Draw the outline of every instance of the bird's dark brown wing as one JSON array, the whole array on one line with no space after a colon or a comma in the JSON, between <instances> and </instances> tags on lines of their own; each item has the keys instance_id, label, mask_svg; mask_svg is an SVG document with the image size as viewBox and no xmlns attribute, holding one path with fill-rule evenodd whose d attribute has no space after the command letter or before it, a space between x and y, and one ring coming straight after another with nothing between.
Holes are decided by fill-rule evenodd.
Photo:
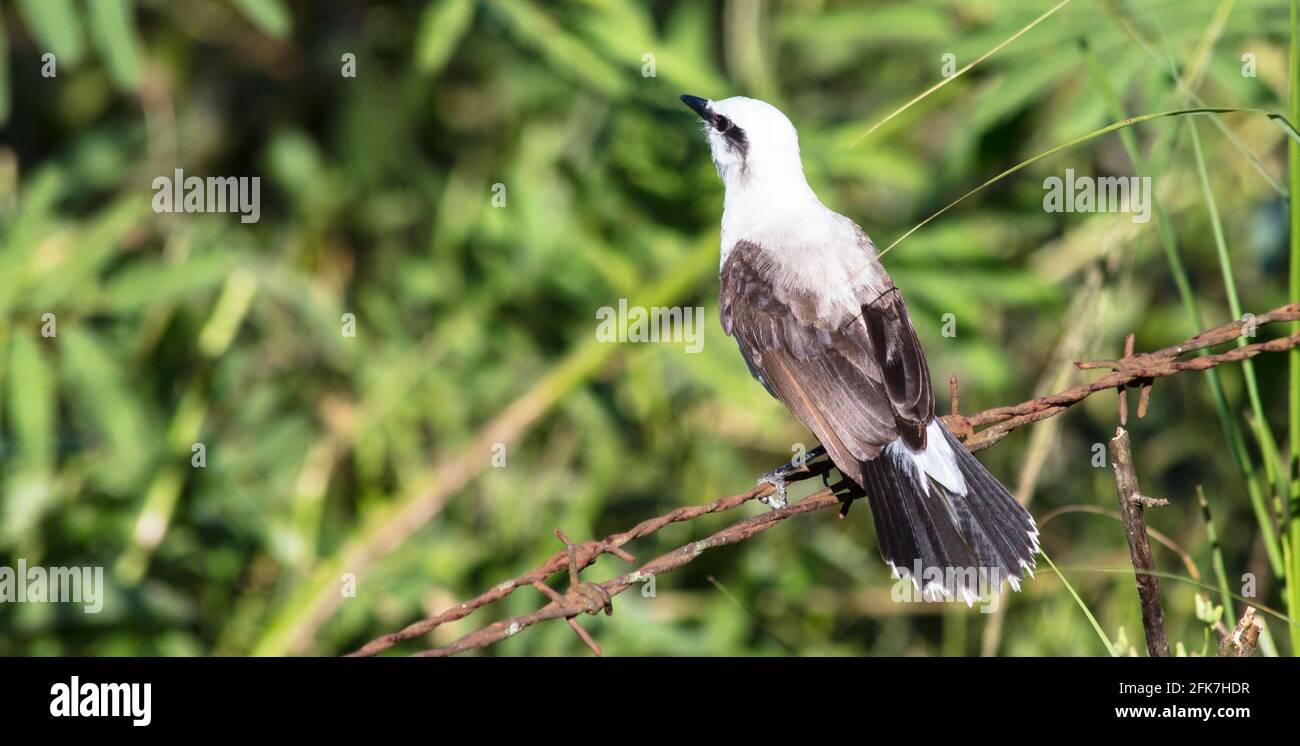
<instances>
[{"instance_id":1,"label":"bird's dark brown wing","mask_svg":"<svg viewBox=\"0 0 1300 746\"><path fill-rule=\"evenodd\" d=\"M918 437L923 444L926 426L933 412L927 367L898 292L891 292L863 306L860 317L846 312L839 318L818 318L819 305L812 296L773 288L770 277L759 269L766 264L758 246L740 241L729 254L721 276L720 310L724 329L735 338L753 374L815 434L842 471L861 482L861 462L876 458L882 448L903 434L909 442Z\"/></svg>"},{"instance_id":2,"label":"bird's dark brown wing","mask_svg":"<svg viewBox=\"0 0 1300 746\"><path fill-rule=\"evenodd\" d=\"M924 354L911 323L905 301L897 288L892 287L862 307L862 317L876 362L879 366L900 434L908 444L918 450L926 445L926 428L933 416L933 397L930 376Z\"/></svg>"}]
</instances>

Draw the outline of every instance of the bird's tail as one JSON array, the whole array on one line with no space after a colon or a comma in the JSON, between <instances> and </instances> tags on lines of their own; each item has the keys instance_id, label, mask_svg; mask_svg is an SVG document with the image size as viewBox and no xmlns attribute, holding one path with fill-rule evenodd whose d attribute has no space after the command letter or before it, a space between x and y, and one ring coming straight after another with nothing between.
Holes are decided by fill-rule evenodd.
<instances>
[{"instance_id":1,"label":"bird's tail","mask_svg":"<svg viewBox=\"0 0 1300 746\"><path fill-rule=\"evenodd\" d=\"M959 597L971 605L982 595L981 588L1000 593L1004 581L1017 591L1023 572L1033 573L1039 548L1038 531L1031 515L936 418L928 425L926 448L914 451L901 439L885 448L877 458L862 463L863 484L873 515L881 553L894 570L895 577L909 577L928 599Z\"/></svg>"}]
</instances>

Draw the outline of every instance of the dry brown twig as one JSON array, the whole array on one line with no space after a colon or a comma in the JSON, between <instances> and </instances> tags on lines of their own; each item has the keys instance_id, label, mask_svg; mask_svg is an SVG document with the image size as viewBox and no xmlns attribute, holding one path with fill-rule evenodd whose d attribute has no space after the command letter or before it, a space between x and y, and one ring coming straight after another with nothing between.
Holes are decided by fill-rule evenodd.
<instances>
[{"instance_id":1,"label":"dry brown twig","mask_svg":"<svg viewBox=\"0 0 1300 746\"><path fill-rule=\"evenodd\" d=\"M1219 657L1248 657L1253 656L1257 649L1259 637L1263 629L1262 622L1256 618L1256 609L1252 606L1247 606L1245 612L1233 631L1222 639L1219 649Z\"/></svg>"},{"instance_id":2,"label":"dry brown twig","mask_svg":"<svg viewBox=\"0 0 1300 746\"><path fill-rule=\"evenodd\" d=\"M1155 566L1149 542L1145 516L1145 506L1162 503L1140 494L1127 430L1123 426L1116 428L1116 434L1109 444L1122 520L1124 525L1131 562L1135 570L1135 582L1139 596L1145 635L1149 655L1153 657L1169 657L1171 653L1168 639L1164 626L1164 612L1160 597L1159 578L1154 574ZM1120 401L1125 401L1121 394Z\"/></svg>"},{"instance_id":3,"label":"dry brown twig","mask_svg":"<svg viewBox=\"0 0 1300 746\"><path fill-rule=\"evenodd\" d=\"M655 533L667 525L733 509L774 492L770 483L702 505L678 508L603 539L574 544L557 531L566 546L542 564L436 616L371 641L350 656L373 656L403 642L423 636L440 626L463 618L476 610L504 598L520 587L531 586L547 597L549 602L534 612L494 622L447 645L416 654L422 656L445 656L484 647L508 638L534 624L563 617L590 648L599 655L599 647L575 619L581 614L612 613L612 598L636 584L690 563L706 550L747 540L790 518L838 506L843 517L851 503L864 495L846 480L825 487L786 507L742 519L700 540L688 543L661 555L632 571L598 584L580 582L579 573L607 553L631 563L636 559L622 548L631 541ZM1111 369L1110 373L1094 381L1016 405L993 408L966 417L958 413L958 382L951 378L952 410L942 419L971 452L996 444L1012 430L1056 415L1100 390L1142 388L1138 417L1145 414L1151 386L1155 379L1239 361L1264 353L1300 347L1300 332L1265 342L1244 345L1222 353L1179 360L1183 354L1231 342L1250 330L1275 322L1300 320L1300 304L1289 304L1254 318L1249 328L1243 321L1230 322L1204 331L1180 344L1149 353L1129 354L1118 360L1103 360L1075 363L1082 370ZM801 472L786 478L790 481L828 475L832 464L810 452ZM563 569L569 572L570 589L563 595L546 585L545 580Z\"/></svg>"}]
</instances>

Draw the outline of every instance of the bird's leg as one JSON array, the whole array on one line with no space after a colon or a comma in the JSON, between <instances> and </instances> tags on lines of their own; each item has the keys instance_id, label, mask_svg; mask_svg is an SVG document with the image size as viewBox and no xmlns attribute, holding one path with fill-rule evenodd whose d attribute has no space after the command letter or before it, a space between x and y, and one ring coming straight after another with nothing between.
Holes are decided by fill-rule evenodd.
<instances>
[{"instance_id":1,"label":"bird's leg","mask_svg":"<svg viewBox=\"0 0 1300 746\"><path fill-rule=\"evenodd\" d=\"M757 484L771 484L776 488L776 492L759 498L761 502L767 504L773 509L785 508L787 504L785 476L789 473L782 471L787 467L782 467L765 474L758 479Z\"/></svg>"},{"instance_id":2,"label":"bird's leg","mask_svg":"<svg viewBox=\"0 0 1300 746\"><path fill-rule=\"evenodd\" d=\"M776 488L776 492L760 498L760 501L775 509L785 508L787 504L786 481L791 475L809 470L807 465L809 461L824 455L825 451L824 447L818 446L784 465L765 474L757 480L757 484L770 484Z\"/></svg>"}]
</instances>

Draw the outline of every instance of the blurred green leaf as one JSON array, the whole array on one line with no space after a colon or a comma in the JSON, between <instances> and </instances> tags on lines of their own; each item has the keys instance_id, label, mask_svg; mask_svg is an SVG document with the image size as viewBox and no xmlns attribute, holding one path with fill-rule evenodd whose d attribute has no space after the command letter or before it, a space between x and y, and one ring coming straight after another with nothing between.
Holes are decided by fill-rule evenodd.
<instances>
[{"instance_id":1,"label":"blurred green leaf","mask_svg":"<svg viewBox=\"0 0 1300 746\"><path fill-rule=\"evenodd\" d=\"M12 372L9 377L8 406L16 442L17 462L25 471L48 474L55 462L56 446L56 377L43 348L54 344L39 335L39 323L29 323L11 338L9 364Z\"/></svg>"},{"instance_id":2,"label":"blurred green leaf","mask_svg":"<svg viewBox=\"0 0 1300 746\"><path fill-rule=\"evenodd\" d=\"M134 24L132 0L87 0L91 34L107 64L110 75L116 85L125 90L134 90L140 83L140 60L139 45Z\"/></svg>"},{"instance_id":3,"label":"blurred green leaf","mask_svg":"<svg viewBox=\"0 0 1300 746\"><path fill-rule=\"evenodd\" d=\"M521 42L538 51L547 62L563 69L566 73L603 94L620 95L627 86L625 75L597 54L579 38L565 30L545 9L524 0L499 0L487 6L503 19Z\"/></svg>"},{"instance_id":4,"label":"blurred green leaf","mask_svg":"<svg viewBox=\"0 0 1300 746\"><path fill-rule=\"evenodd\" d=\"M157 444L151 438L138 392L134 390L121 362L115 360L108 346L80 326L68 325L60 334L63 356L61 360L62 374L67 381L75 403L88 417L97 431L108 438L103 475L110 485L120 489L135 483L146 463L146 457Z\"/></svg>"},{"instance_id":5,"label":"blurred green leaf","mask_svg":"<svg viewBox=\"0 0 1300 746\"><path fill-rule=\"evenodd\" d=\"M252 23L269 36L276 38L286 38L291 30L292 19L288 9L281 0L232 0Z\"/></svg>"},{"instance_id":6,"label":"blurred green leaf","mask_svg":"<svg viewBox=\"0 0 1300 746\"><path fill-rule=\"evenodd\" d=\"M30 604L0 615L0 654L230 654L290 650L332 654L446 608L549 557L558 546L542 526L561 526L578 541L601 537L668 510L743 490L812 436L754 380L717 319L717 252L724 195L699 124L676 95L760 96L778 103L798 128L806 176L825 205L857 222L882 246L1000 170L1115 121L1095 87L1079 85L1077 40L1086 38L1130 112L1179 107L1165 69L1188 70L1220 2L1074 3L853 148L865 128L940 80L945 53L961 66L1006 40L1048 7L1040 0L914 0L884 3L441 0L397 3L203 2L24 1L2 19L0 103L7 86L11 113L0 150L0 552L116 565L132 590L94 618L64 617ZM1129 173L1113 128L991 183L915 233L883 260L906 298L945 412L945 377L959 374L963 412L1017 402L1078 377L1072 359L1113 357L1131 331L1143 350L1179 342L1185 325L1150 227L1120 216L1046 213L1041 202L1046 175ZM843 521L791 521L753 547L723 548L659 581L657 597L624 594L620 615L591 628L609 654L782 654L868 655L1101 653L1089 621L1052 573L1039 573L1003 612L1001 639L966 611L894 603L866 513ZM1257 116L1222 115L1203 149L1242 301L1256 312L1285 303L1286 208L1261 172L1278 172L1290 132ZM1215 416L1214 404L1189 378L1168 383L1181 396L1153 396L1135 455L1151 493L1175 495L1203 483L1219 508L1215 550L1228 568L1254 563L1259 531L1219 432L1193 425ZM1100 395L979 455L992 472L1030 495L1035 516L1113 496L1113 479L1090 464L1090 447L1114 428L1114 399ZM1210 57L1199 95L1221 107L1286 110L1286 0L1238 0ZM1153 175L1210 322L1229 316L1188 145L1166 121L1132 128L1141 148L1167 153ZM1125 561L1124 537L1087 514L1060 513L1043 536L1102 630L1140 629L1130 576L1082 571ZM680 343L611 345L592 339L596 311L621 301L702 308L704 349L692 355ZM152 213L150 183L178 168L193 176L261 176L260 221L246 225L230 212ZM484 654L581 654L581 643L561 624L539 625ZM1164 593L1170 635L1199 650L1204 632L1190 587ZM1285 359L1256 357L1264 427L1281 433ZM1193 512L1174 504L1153 518L1198 564L1210 550ZM718 515L641 538L637 556L654 557L731 521ZM34 76L41 52L80 43L83 23L95 66L60 55L57 83ZM1167 38L1172 60L1142 51L1131 32ZM337 77L342 49L367 61L357 82ZM531 612L537 596L517 593L491 614ZM358 572L357 598L339 599L342 573ZM42 313L58 313L59 337L40 337ZM1223 376L1231 402L1246 394L1235 370ZM1240 54L1257 54L1258 77L1242 75ZM205 444L206 467L191 463L195 442ZM446 625L427 645L470 629ZM1270 605L1281 582L1260 583ZM1049 458L1034 444L1051 432Z\"/></svg>"},{"instance_id":7,"label":"blurred green leaf","mask_svg":"<svg viewBox=\"0 0 1300 746\"><path fill-rule=\"evenodd\" d=\"M43 51L53 52L58 64L73 67L78 63L83 51L83 38L77 12L74 8L73 0L19 0L20 6L27 21Z\"/></svg>"},{"instance_id":8,"label":"blurred green leaf","mask_svg":"<svg viewBox=\"0 0 1300 746\"><path fill-rule=\"evenodd\" d=\"M229 271L238 264L238 257L221 254L212 254L194 258L179 265L160 260L137 263L114 275L102 292L102 305L104 310L116 312L131 311L163 303L173 303L190 298L200 291L214 290L221 285Z\"/></svg>"},{"instance_id":9,"label":"blurred green leaf","mask_svg":"<svg viewBox=\"0 0 1300 746\"><path fill-rule=\"evenodd\" d=\"M416 40L415 65L418 70L427 75L433 75L440 71L450 58L473 19L475 4L472 0L431 0L422 14Z\"/></svg>"}]
</instances>

